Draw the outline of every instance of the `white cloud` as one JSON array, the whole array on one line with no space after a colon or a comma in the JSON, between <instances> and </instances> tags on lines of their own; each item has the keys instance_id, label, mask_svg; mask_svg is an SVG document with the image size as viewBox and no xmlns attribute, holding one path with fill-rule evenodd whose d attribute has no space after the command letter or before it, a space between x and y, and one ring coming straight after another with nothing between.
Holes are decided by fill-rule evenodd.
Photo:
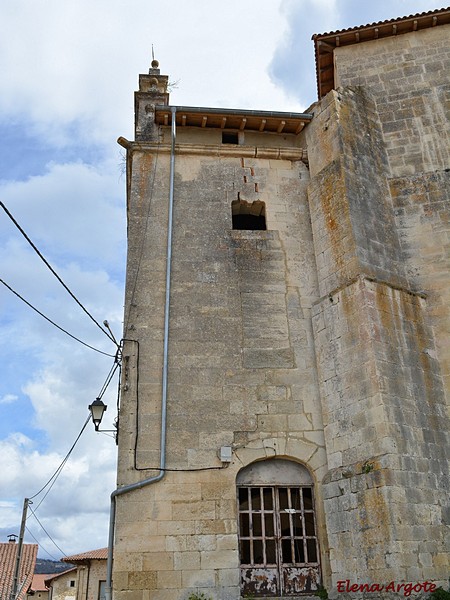
<instances>
[{"instance_id":1,"label":"white cloud","mask_svg":"<svg viewBox=\"0 0 450 600\"><path fill-rule=\"evenodd\" d=\"M0 397L0 404L11 404L17 401L19 397L13 394L7 394L2 397Z\"/></svg>"},{"instance_id":2,"label":"white cloud","mask_svg":"<svg viewBox=\"0 0 450 600\"><path fill-rule=\"evenodd\" d=\"M121 1L98 0L94 3L87 0L69 0L63 3L56 0L16 0L13 9L3 11L0 33L0 71L4 74L0 82L0 110L11 115L26 114L32 120L35 131L57 143L68 142L71 127L76 122L79 135L88 143L97 140L113 142L119 135L131 135L133 106L132 93L136 86L138 73L149 69L152 42L163 72L181 83L173 95L175 103L253 107L257 96L259 108L295 109L295 100L288 101L283 91L276 87L266 72L270 57L285 31L286 24L279 8L281 0L231 0L225 4L216 0L196 0L194 5L183 0L173 0L168 19L167 8L163 3L135 0L132 5Z\"/></svg>"},{"instance_id":3,"label":"white cloud","mask_svg":"<svg viewBox=\"0 0 450 600\"><path fill-rule=\"evenodd\" d=\"M57 164L50 164L46 173L21 182L7 181L0 185L2 201L32 239L38 246L42 244L50 251L65 258L69 255L96 261L100 260L102 264L124 260L124 245L125 235L124 200L125 184L120 174L119 163L119 152L116 158L100 162L93 166L81 163ZM6 233L13 239L22 237L4 214L0 224L1 231Z\"/></svg>"},{"instance_id":4,"label":"white cloud","mask_svg":"<svg viewBox=\"0 0 450 600\"><path fill-rule=\"evenodd\" d=\"M58 550L53 547L46 534L33 516L33 511L47 531L66 554L77 552L82 548L89 549L106 545L107 533L107 518L109 507L109 494L114 489L115 471L115 443L110 439L102 439L103 436L96 435L89 429L85 433L41 506L40 502L48 488L32 500L31 509L28 515L26 541L33 542L30 532L56 558L60 557ZM3 495L18 499L16 503L5 497L0 506L0 529L13 533L18 533L23 497L31 497L43 487L61 465L64 455L53 451L47 453L36 450L32 441L19 434L15 434L0 442L0 453L5 458L2 473ZM56 416L52 419L59 422L61 428L65 429L66 437L65 444L60 443L60 447L64 447L68 450L73 441L66 426L69 422ZM93 518L98 513L103 516Z\"/></svg>"}]
</instances>

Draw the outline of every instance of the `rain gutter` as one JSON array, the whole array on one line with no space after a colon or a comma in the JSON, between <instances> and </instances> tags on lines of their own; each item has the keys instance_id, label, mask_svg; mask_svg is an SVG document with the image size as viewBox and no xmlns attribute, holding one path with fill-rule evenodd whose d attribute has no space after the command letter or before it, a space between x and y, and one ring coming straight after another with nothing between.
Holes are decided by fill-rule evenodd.
<instances>
[{"instance_id":1,"label":"rain gutter","mask_svg":"<svg viewBox=\"0 0 450 600\"><path fill-rule=\"evenodd\" d=\"M300 119L308 121L312 120L313 116L313 113L302 113L267 111L241 109L221 108L213 107L215 108L182 106L177 106L157 105L154 112L171 110L173 115L176 112L196 113L201 114L205 113L230 116L241 116L243 115L251 117L272 118L295 119Z\"/></svg>"},{"instance_id":2,"label":"rain gutter","mask_svg":"<svg viewBox=\"0 0 450 600\"><path fill-rule=\"evenodd\" d=\"M166 259L166 282L164 316L163 366L162 377L161 417L160 440L160 460L159 473L155 476L116 489L111 495L107 564L107 570L105 586L105 600L112 600L112 579L113 553L115 532L116 498L122 495L142 488L162 480L165 474L166 458L167 408L168 361L169 339L170 297L172 258L173 216L174 190L175 156L176 124L176 107L170 107L172 115L171 134L171 147L169 193L168 228Z\"/></svg>"}]
</instances>

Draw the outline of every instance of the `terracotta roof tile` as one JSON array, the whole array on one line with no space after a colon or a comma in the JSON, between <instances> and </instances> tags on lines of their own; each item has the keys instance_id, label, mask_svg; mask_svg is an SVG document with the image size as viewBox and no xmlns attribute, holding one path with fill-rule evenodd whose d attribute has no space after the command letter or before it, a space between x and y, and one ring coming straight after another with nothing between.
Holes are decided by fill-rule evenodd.
<instances>
[{"instance_id":1,"label":"terracotta roof tile","mask_svg":"<svg viewBox=\"0 0 450 600\"><path fill-rule=\"evenodd\" d=\"M9 600L12 589L18 545L18 543L12 542L0 543L0 597L4 599ZM38 544L23 544L22 551L22 557L19 574L18 587L20 593L18 596L18 600L24 599L32 581L34 572L38 549Z\"/></svg>"},{"instance_id":2,"label":"terracotta roof tile","mask_svg":"<svg viewBox=\"0 0 450 600\"><path fill-rule=\"evenodd\" d=\"M422 17L429 16L434 14L436 15L444 12L450 10L450 7L448 7L414 14L402 17L395 18L376 22L335 31L319 34L314 34L312 39L315 39L316 37L329 36L339 35L344 33L358 31L365 28L379 27L381 25L389 24L393 24L397 23L401 21L415 19Z\"/></svg>"},{"instance_id":3,"label":"terracotta roof tile","mask_svg":"<svg viewBox=\"0 0 450 600\"><path fill-rule=\"evenodd\" d=\"M333 54L335 48L399 35L450 23L450 7L425 12L341 30L319 34L314 34L312 38L315 46L315 52L318 94L319 100L335 87Z\"/></svg>"},{"instance_id":4,"label":"terracotta roof tile","mask_svg":"<svg viewBox=\"0 0 450 600\"><path fill-rule=\"evenodd\" d=\"M95 559L106 560L107 558L108 550L106 547L101 549L93 550L83 553L65 557L61 559L64 562L72 563L74 564Z\"/></svg>"},{"instance_id":5,"label":"terracotta roof tile","mask_svg":"<svg viewBox=\"0 0 450 600\"><path fill-rule=\"evenodd\" d=\"M45 579L49 577L49 574L36 574L36 572L33 576L32 581L30 588L33 592L40 591L47 591L47 588L45 584Z\"/></svg>"}]
</instances>

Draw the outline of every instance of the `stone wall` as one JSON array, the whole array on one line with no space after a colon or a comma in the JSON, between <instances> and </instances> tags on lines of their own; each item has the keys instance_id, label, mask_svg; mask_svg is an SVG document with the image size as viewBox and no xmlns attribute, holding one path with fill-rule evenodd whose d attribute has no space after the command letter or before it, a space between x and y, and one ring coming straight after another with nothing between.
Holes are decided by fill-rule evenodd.
<instances>
[{"instance_id":1,"label":"stone wall","mask_svg":"<svg viewBox=\"0 0 450 600\"><path fill-rule=\"evenodd\" d=\"M176 600L201 591L216 600L236 600L240 594L236 493L236 477L242 466L273 456L290 458L307 466L314 479L323 580L332 597L351 597L337 589L339 580L384 585L392 581L445 583L448 576L448 501L450 332L449 239L449 26L334 49L338 88L314 107L314 119L295 140L254 132L233 148L220 145L218 133L184 130L176 146L171 312L169 333L167 471L159 483L118 497L114 573L115 600ZM161 390L169 185L169 128L156 128L151 117L150 77L136 97L136 138L128 152L128 254L123 381L120 418L118 484L125 485L156 475L160 459ZM237 231L232 229L232 201L265 202L268 231ZM163 79L155 72L154 102L168 102ZM232 447L232 462L223 466L218 456L221 446ZM301 162L307 145L310 169Z\"/></svg>"},{"instance_id":2,"label":"stone wall","mask_svg":"<svg viewBox=\"0 0 450 600\"><path fill-rule=\"evenodd\" d=\"M74 570L69 572L61 574L53 579L50 584L51 588L51 600L76 600L77 596L77 572L78 571ZM70 584L71 580L75 582L75 584L72 588Z\"/></svg>"},{"instance_id":3,"label":"stone wall","mask_svg":"<svg viewBox=\"0 0 450 600\"><path fill-rule=\"evenodd\" d=\"M308 190L321 298L313 307L313 321L329 472L322 483L329 540L333 590L341 579L361 583L424 581L446 582L448 570L446 547L449 427L448 406L449 257L448 248L449 199L448 109L444 101L448 88L448 26L439 29L335 49L335 67L340 87L315 107L315 118L305 131L310 160L311 182Z\"/></svg>"},{"instance_id":4,"label":"stone wall","mask_svg":"<svg viewBox=\"0 0 450 600\"><path fill-rule=\"evenodd\" d=\"M448 74L450 67L450 48L448 41L450 34L450 24L389 38L335 49L336 87L362 87L370 92L376 103L393 177L408 176L422 171L426 172L448 168L450 141L449 95L450 89Z\"/></svg>"},{"instance_id":5,"label":"stone wall","mask_svg":"<svg viewBox=\"0 0 450 600\"><path fill-rule=\"evenodd\" d=\"M323 572L328 573L325 530L320 483L327 470L311 326L311 307L318 293L306 190L310 174L302 161L270 158L278 153L267 149L267 158L252 158L249 146L228 150L219 146L205 147L202 155L190 155L187 147L176 154L168 393L167 468L171 469L160 483L118 498L114 575L115 598L142 598L150 592L150 599L186 598L189 592L204 591L209 597L234 600L239 597L239 564L237 534L236 477L240 469L253 461L276 456L288 457L306 464L315 478ZM163 319L169 173L168 146L151 147L133 151L129 205L129 242L125 337L129 340L124 347L125 374L120 417L119 486L150 476L159 464ZM232 230L231 201L238 199L250 202L261 200L266 206L267 231ZM233 447L232 463L224 469L217 455L221 446Z\"/></svg>"}]
</instances>

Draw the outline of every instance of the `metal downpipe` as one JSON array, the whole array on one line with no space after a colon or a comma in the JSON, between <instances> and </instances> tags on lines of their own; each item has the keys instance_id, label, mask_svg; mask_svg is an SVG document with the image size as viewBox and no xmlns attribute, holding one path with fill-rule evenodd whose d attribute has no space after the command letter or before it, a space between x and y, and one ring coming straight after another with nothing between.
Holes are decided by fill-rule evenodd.
<instances>
[{"instance_id":1,"label":"metal downpipe","mask_svg":"<svg viewBox=\"0 0 450 600\"><path fill-rule=\"evenodd\" d=\"M162 372L161 424L160 433L160 462L159 471L157 475L129 485L118 488L111 493L110 515L108 545L107 568L105 587L105 600L112 600L112 581L113 553L115 532L116 498L121 495L147 486L161 480L165 476L166 454L167 410L168 361L169 339L170 301L172 258L173 216L174 190L175 158L176 124L176 107L171 107L172 118L171 129L171 146L169 192L168 227L166 262L166 285L164 315L163 367Z\"/></svg>"}]
</instances>

